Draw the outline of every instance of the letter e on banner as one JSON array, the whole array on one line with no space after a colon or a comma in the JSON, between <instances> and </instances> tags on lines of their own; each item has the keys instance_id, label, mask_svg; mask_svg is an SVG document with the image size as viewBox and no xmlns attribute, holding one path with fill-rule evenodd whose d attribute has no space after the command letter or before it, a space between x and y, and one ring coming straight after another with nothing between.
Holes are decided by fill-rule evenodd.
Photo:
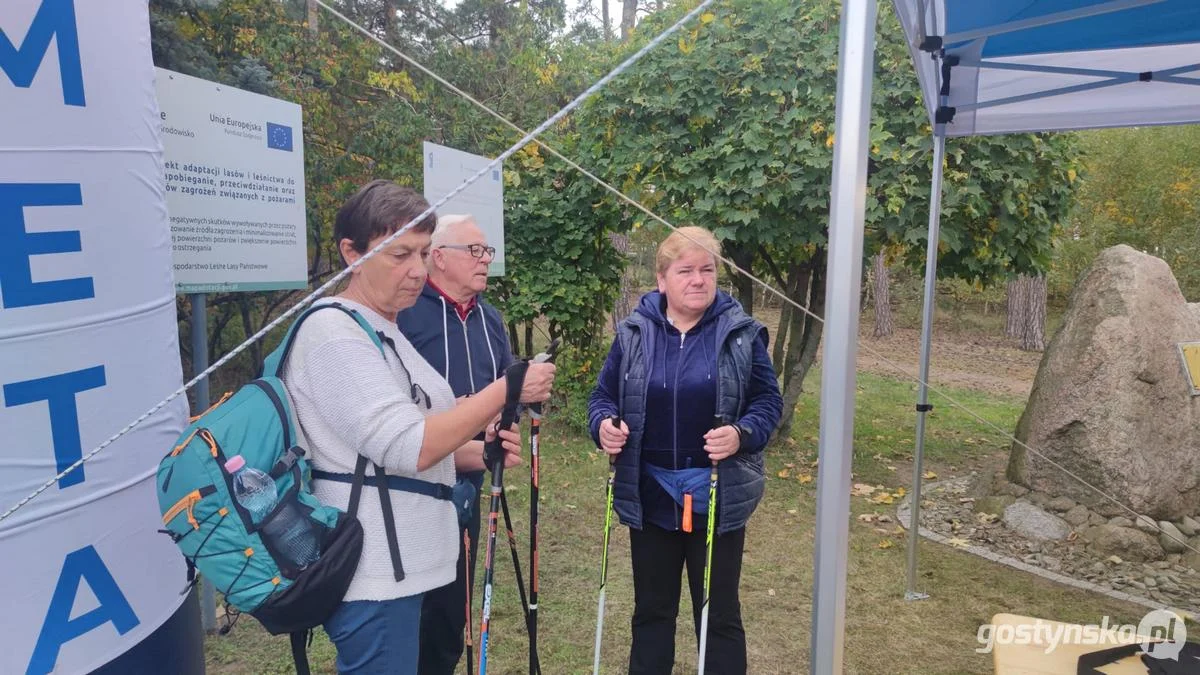
<instances>
[{"instance_id":1,"label":"letter e on banner","mask_svg":"<svg viewBox=\"0 0 1200 675\"><path fill-rule=\"evenodd\" d=\"M78 184L0 184L0 299L5 308L26 307L94 298L94 285L91 277L85 277L34 282L30 262L31 256L83 251L79 231L26 232L24 206L82 206L81 188Z\"/></svg>"}]
</instances>

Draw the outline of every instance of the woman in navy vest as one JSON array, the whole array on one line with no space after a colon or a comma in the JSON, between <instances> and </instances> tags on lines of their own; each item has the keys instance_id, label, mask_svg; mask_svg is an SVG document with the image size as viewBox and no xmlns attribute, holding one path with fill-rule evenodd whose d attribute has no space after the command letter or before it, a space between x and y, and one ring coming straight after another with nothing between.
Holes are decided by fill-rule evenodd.
<instances>
[{"instance_id":1,"label":"woman in navy vest","mask_svg":"<svg viewBox=\"0 0 1200 675\"><path fill-rule=\"evenodd\" d=\"M658 290L645 294L633 314L622 322L588 404L592 440L615 459L614 510L629 529L635 596L629 669L631 675L672 673L682 571L686 566L697 636L702 602L710 471L713 461L719 463L706 661L707 673L738 675L746 672L746 642L740 614L739 584L747 521L762 497L764 487L763 450L781 416L782 398L769 354L767 328L744 312L738 301L717 289L717 260L721 245L707 229L691 226L679 229L660 244L656 258Z\"/></svg>"}]
</instances>

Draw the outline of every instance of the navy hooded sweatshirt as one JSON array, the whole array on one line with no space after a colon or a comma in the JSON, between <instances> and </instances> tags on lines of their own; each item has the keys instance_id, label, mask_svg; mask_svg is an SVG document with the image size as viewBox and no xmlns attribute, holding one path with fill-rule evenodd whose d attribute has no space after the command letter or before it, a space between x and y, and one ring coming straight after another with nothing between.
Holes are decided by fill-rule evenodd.
<instances>
[{"instance_id":1,"label":"navy hooded sweatshirt","mask_svg":"<svg viewBox=\"0 0 1200 675\"><path fill-rule=\"evenodd\" d=\"M699 322L683 335L665 316L665 298L656 290L643 296L635 312L649 319L656 330L644 339L653 339L655 359L647 368L647 385L645 407L647 419L641 445L640 462L670 469L703 468L712 465L704 448L704 435L711 427L716 410L717 350L717 319L737 303L730 295L720 291ZM746 393L749 404L742 418L734 421L751 428L750 438L743 439L741 453L762 452L779 418L780 393L768 351L766 330L754 341L752 367ZM594 442L598 442L599 423L606 417L616 413L622 353L619 341L614 340L590 402L590 426ZM681 527L682 509L658 482L642 471L638 489L645 521L673 532ZM703 531L705 516L698 513L694 519L695 531Z\"/></svg>"},{"instance_id":2,"label":"navy hooded sweatshirt","mask_svg":"<svg viewBox=\"0 0 1200 675\"><path fill-rule=\"evenodd\" d=\"M400 312L397 318L399 328L425 360L448 381L456 397L477 393L500 377L514 361L503 320L498 310L478 295L465 320L460 317L452 303L427 281L414 306ZM483 472L472 472L472 478L480 478Z\"/></svg>"}]
</instances>

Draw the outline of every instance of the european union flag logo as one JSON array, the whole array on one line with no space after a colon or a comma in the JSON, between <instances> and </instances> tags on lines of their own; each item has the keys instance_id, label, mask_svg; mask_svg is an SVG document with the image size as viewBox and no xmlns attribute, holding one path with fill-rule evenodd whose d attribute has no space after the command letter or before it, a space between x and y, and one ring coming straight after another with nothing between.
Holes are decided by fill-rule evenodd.
<instances>
[{"instance_id":1,"label":"european union flag logo","mask_svg":"<svg viewBox=\"0 0 1200 675\"><path fill-rule=\"evenodd\" d=\"M276 124L267 122L267 142L268 148L283 150L289 152L293 151L292 128L289 126Z\"/></svg>"}]
</instances>

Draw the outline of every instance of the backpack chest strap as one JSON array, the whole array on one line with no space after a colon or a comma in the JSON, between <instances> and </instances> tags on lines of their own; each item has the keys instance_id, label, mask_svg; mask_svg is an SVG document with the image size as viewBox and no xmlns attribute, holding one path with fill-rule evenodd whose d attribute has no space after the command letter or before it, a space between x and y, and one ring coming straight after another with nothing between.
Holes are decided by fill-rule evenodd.
<instances>
[{"instance_id":1,"label":"backpack chest strap","mask_svg":"<svg viewBox=\"0 0 1200 675\"><path fill-rule=\"evenodd\" d=\"M363 484L378 487L381 482L390 490L416 493L442 500L453 501L453 488L447 485L408 477L383 474L385 475L368 475L364 476ZM355 476L353 474L335 473L313 469L312 474L313 478L319 480L328 480L353 485Z\"/></svg>"}]
</instances>

